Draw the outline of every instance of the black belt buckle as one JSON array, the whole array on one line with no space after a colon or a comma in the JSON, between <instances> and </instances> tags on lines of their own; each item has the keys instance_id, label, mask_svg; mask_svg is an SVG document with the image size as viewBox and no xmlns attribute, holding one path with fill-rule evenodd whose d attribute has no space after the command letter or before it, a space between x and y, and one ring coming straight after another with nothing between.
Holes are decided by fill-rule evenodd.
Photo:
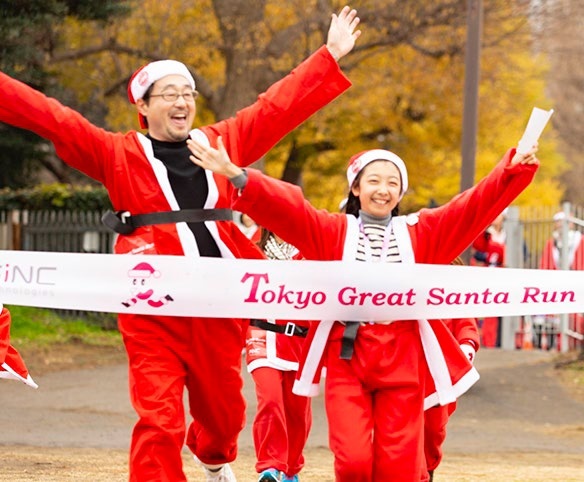
<instances>
[{"instance_id":1,"label":"black belt buckle","mask_svg":"<svg viewBox=\"0 0 584 482\"><path fill-rule=\"evenodd\" d=\"M296 324L292 322L287 322L286 326L285 327L284 334L287 336L294 336L296 333Z\"/></svg>"},{"instance_id":2,"label":"black belt buckle","mask_svg":"<svg viewBox=\"0 0 584 482\"><path fill-rule=\"evenodd\" d=\"M127 235L131 234L135 229L131 221L131 214L127 211L119 211L115 213L111 211L107 211L102 217L102 223L107 227L111 229L118 234Z\"/></svg>"}]
</instances>

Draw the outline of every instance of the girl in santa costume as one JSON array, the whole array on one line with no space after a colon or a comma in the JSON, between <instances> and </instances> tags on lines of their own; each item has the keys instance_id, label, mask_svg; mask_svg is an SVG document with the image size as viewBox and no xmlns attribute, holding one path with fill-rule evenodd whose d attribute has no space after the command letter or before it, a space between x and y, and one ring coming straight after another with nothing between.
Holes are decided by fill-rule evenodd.
<instances>
[{"instance_id":1,"label":"girl in santa costume","mask_svg":"<svg viewBox=\"0 0 584 482\"><path fill-rule=\"evenodd\" d=\"M478 380L477 373L446 326L439 320L392 320L390 308L386 323L361 323L323 320L310 326L306 355L300 367L294 389L299 394L316 395L321 365L326 361L325 403L329 425L329 443L334 455L336 480L345 482L412 481L428 480L423 444L424 408L451 403ZM345 214L317 210L304 197L299 187L268 177L256 170L243 170L231 162L219 142L219 151L189 140L193 163L225 176L238 188L232 199L234 209L247 213L259 223L298 248L309 260L338 260L370 262L432 263L447 264L467 248L495 217L529 185L538 167L535 145L526 155L510 149L490 174L475 186L456 196L445 205L406 216L398 216L398 205L408 186L408 176L404 161L391 151L377 149L360 153L351 158L347 172L350 190Z\"/></svg>"},{"instance_id":2,"label":"girl in santa costume","mask_svg":"<svg viewBox=\"0 0 584 482\"><path fill-rule=\"evenodd\" d=\"M309 324L309 321L252 320L246 338L246 357L247 367L254 381L257 400L257 407L252 429L254 445L257 459L256 469L259 474L258 482L296 482L300 479L298 475L304 464L303 451L310 431L312 419L310 398L293 394L292 389ZM297 249L262 227L259 246L269 260L301 260L302 256Z\"/></svg>"},{"instance_id":3,"label":"girl in santa costume","mask_svg":"<svg viewBox=\"0 0 584 482\"><path fill-rule=\"evenodd\" d=\"M216 145L218 136L222 136L228 153L238 165L246 166L263 156L276 143L310 116L337 97L351 85L336 61L352 50L359 35L357 12L345 6L331 21L326 43L289 74L260 95L255 103L237 112L235 116L197 129L192 129L197 107L194 78L186 66L174 60L154 61L137 70L128 84L128 99L136 106L141 126L149 132L112 133L94 125L78 113L7 75L0 73L0 121L31 131L51 141L62 160L103 184L107 189L116 215L105 217L108 225L119 232L114 252L122 254L178 255L187 257L262 258L262 253L244 235L232 220L229 205L230 184L224 179L190 163L186 140L192 137L209 146ZM234 482L235 477L229 465L237 456L237 438L245 424L245 400L242 393L241 350L247 326L242 320L135 315L125 312L128 308L121 303L118 324L128 356L130 397L138 419L133 431L130 452L130 481L183 482L187 480L181 465L184 442L203 466L207 481ZM184 400L185 388L188 393L188 410L192 420L187 429Z\"/></svg>"},{"instance_id":4,"label":"girl in santa costume","mask_svg":"<svg viewBox=\"0 0 584 482\"><path fill-rule=\"evenodd\" d=\"M34 381L30 375L25 364L17 350L10 344L10 334L11 316L9 310L0 303L0 378L18 380L34 388L38 388L38 386Z\"/></svg>"}]
</instances>

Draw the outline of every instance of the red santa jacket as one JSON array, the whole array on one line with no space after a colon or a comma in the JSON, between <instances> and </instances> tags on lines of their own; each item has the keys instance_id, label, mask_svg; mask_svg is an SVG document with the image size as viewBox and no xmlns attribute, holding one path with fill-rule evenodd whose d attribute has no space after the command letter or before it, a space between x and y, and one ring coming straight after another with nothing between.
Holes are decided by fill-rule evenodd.
<instances>
[{"instance_id":1,"label":"red santa jacket","mask_svg":"<svg viewBox=\"0 0 584 482\"><path fill-rule=\"evenodd\" d=\"M493 240L489 229L487 229L478 237L472 242L472 247L475 251L470 264L476 266L500 267L505 266L505 254L506 248L505 244Z\"/></svg>"},{"instance_id":2,"label":"red santa jacket","mask_svg":"<svg viewBox=\"0 0 584 482\"><path fill-rule=\"evenodd\" d=\"M489 175L472 188L456 196L449 202L437 208L422 210L416 214L394 218L392 223L403 262L435 264L448 264L469 246L476 237L530 184L538 165L509 165L515 150L510 149ZM262 175L259 171L249 169L247 187L233 196L233 208L250 215L258 223L298 248L308 260L355 260L359 236L358 220L353 216L317 210L305 200L301 190L297 187ZM418 320L421 337L432 338L440 344L434 344L431 350L425 350L430 373L445 359L450 373L451 387L441 394L431 386L424 406L449 403L473 384L479 378L450 332L441 321ZM334 320L317 322L309 334L308 350L299 371L295 390L301 394L316 395L322 357ZM436 374L432 372L432 379L436 380Z\"/></svg>"},{"instance_id":3,"label":"red santa jacket","mask_svg":"<svg viewBox=\"0 0 584 482\"><path fill-rule=\"evenodd\" d=\"M0 303L0 378L12 379L20 381L34 388L38 388L38 386L31 377L25 364L17 350L10 344L10 332L11 318L9 310L4 307Z\"/></svg>"},{"instance_id":4,"label":"red santa jacket","mask_svg":"<svg viewBox=\"0 0 584 482\"><path fill-rule=\"evenodd\" d=\"M453 334L453 335L459 344L468 343L477 351L480 346L480 337L477 324L475 318L463 318L459 319L448 319L443 321L447 327Z\"/></svg>"},{"instance_id":5,"label":"red santa jacket","mask_svg":"<svg viewBox=\"0 0 584 482\"><path fill-rule=\"evenodd\" d=\"M134 131L125 134L109 132L92 124L78 113L7 75L0 73L0 121L34 132L53 142L59 157L66 163L102 183L106 187L115 210L125 210L133 214L174 210L178 205L169 184L165 166L154 157L151 143L147 137ZM259 159L278 141L297 126L348 88L350 83L324 45L288 75L259 96L254 104L238 112L234 117L193 131L192 136L203 142L216 146L216 137L221 136L228 152L234 163L245 167ZM140 227L131 236L120 236L115 252L176 255L198 254L198 249L193 235L184 223ZM258 257L257 250L232 222L207 222L206 224L224 257ZM205 208L229 208L230 182L207 171L209 190Z\"/></svg>"}]
</instances>

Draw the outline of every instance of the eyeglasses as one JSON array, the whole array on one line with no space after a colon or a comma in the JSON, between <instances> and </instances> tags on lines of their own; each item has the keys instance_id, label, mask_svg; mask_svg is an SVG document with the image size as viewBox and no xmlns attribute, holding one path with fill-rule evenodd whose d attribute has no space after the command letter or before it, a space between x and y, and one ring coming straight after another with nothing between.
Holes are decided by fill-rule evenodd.
<instances>
[{"instance_id":1,"label":"eyeglasses","mask_svg":"<svg viewBox=\"0 0 584 482\"><path fill-rule=\"evenodd\" d=\"M161 94L157 94L153 95L152 93L149 97L162 97L163 100L167 102L176 102L180 96L181 97L184 98L185 102L193 102L200 94L196 91L190 91L180 94L176 92L166 92Z\"/></svg>"}]
</instances>

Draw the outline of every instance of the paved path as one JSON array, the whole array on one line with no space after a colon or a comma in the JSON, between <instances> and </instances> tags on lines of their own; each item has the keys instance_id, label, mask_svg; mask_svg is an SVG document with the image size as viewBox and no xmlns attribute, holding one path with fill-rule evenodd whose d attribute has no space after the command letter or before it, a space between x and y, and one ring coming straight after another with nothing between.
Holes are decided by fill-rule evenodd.
<instances>
[{"instance_id":1,"label":"paved path","mask_svg":"<svg viewBox=\"0 0 584 482\"><path fill-rule=\"evenodd\" d=\"M454 453L468 454L473 453L518 451L533 452L541 451L584 454L584 404L569 396L554 377L551 354L537 351L507 351L482 349L477 356L477 365L482 378L461 400L451 420L445 450ZM0 380L0 445L18 445L72 447L127 448L135 416L128 400L127 389L127 373L125 365L115 365L86 370L62 371L34 377L41 387L35 391L17 382ZM327 446L327 432L322 397L317 397L313 403L314 421L309 446ZM246 373L245 382L245 393L248 400L248 422L253 419L254 403L253 384ZM249 423L240 438L240 447L252 447Z\"/></svg>"}]
</instances>

